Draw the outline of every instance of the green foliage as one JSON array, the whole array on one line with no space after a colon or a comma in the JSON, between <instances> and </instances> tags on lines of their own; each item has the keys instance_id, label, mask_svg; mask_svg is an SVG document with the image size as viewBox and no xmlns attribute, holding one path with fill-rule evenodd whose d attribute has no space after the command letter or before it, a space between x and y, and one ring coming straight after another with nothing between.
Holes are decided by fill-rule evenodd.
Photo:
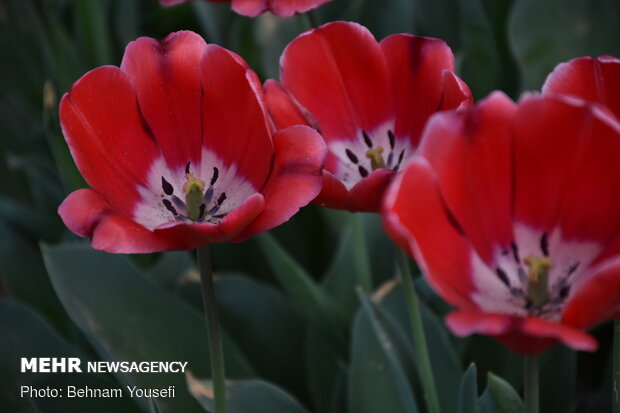
<instances>
[{"instance_id":1,"label":"green foliage","mask_svg":"<svg viewBox=\"0 0 620 413\"><path fill-rule=\"evenodd\" d=\"M163 38L171 31L187 29L199 32L209 41L238 52L263 79L279 76L278 58L284 48L307 24L299 17L283 19L267 14L253 20L233 14L228 3L196 2L164 9L154 0L7 0L0 3L0 285L0 406L10 412L201 412L213 409L209 395L209 360L199 284L193 256L185 251L131 258L96 252L85 244L76 244L57 216L58 205L70 191L86 185L73 162L62 135L57 113L59 99L85 71L104 64L119 65L126 44L141 35ZM394 246L384 232L378 214L352 214L310 206L277 230L240 244L214 245L212 249L230 388L230 412L317 413L424 413L426 408L414 355L406 301L394 277ZM615 0L385 0L336 0L315 10L318 21L351 20L365 24L379 40L398 31L443 38L454 50L458 72L479 100L497 88L516 99L525 90L539 90L548 74L558 63L583 55L620 54L620 3ZM521 412L522 359L488 337L457 339L449 335L441 319L452 309L420 278L415 284L422 301L422 315L443 413ZM541 357L541 412L608 411L611 399L610 327L604 324L595 331L602 348L589 357L558 346ZM21 357L50 356L101 360L187 360L193 375L95 374L20 374L16 364ZM114 389L129 383L153 387L176 386L177 397L165 400L99 399L30 399L17 397L20 385L60 387L72 384ZM365 293L358 297L357 286L369 277Z\"/></svg>"}]
</instances>

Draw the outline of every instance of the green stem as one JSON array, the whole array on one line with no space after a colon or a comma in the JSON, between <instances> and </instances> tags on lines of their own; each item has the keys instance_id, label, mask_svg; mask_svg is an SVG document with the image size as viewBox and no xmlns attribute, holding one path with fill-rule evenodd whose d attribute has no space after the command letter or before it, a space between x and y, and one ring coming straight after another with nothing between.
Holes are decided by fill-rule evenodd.
<instances>
[{"instance_id":1,"label":"green stem","mask_svg":"<svg viewBox=\"0 0 620 413\"><path fill-rule=\"evenodd\" d=\"M370 261L363 226L362 215L359 213L353 213L351 216L352 239L354 252L354 262L357 282L366 294L370 294L374 289Z\"/></svg>"},{"instance_id":2,"label":"green stem","mask_svg":"<svg viewBox=\"0 0 620 413\"><path fill-rule=\"evenodd\" d=\"M211 368L215 405L215 413L226 413L226 395L225 372L221 333L219 323L219 319L215 296L211 261L209 247L206 246L197 248L197 255L200 273L204 307L208 334L209 338L209 348L211 364Z\"/></svg>"},{"instance_id":3,"label":"green stem","mask_svg":"<svg viewBox=\"0 0 620 413\"><path fill-rule=\"evenodd\" d=\"M424 331L418 295L416 293L409 266L409 258L404 252L399 250L398 254L399 272L400 278L407 301L412 326L414 350L416 355L418 370L419 375L421 379L428 412L431 413L438 413L441 411L438 398L429 354Z\"/></svg>"},{"instance_id":4,"label":"green stem","mask_svg":"<svg viewBox=\"0 0 620 413\"><path fill-rule=\"evenodd\" d=\"M525 413L539 413L539 355L529 355L524 357L524 395Z\"/></svg>"},{"instance_id":5,"label":"green stem","mask_svg":"<svg viewBox=\"0 0 620 413\"><path fill-rule=\"evenodd\" d=\"M613 413L620 413L620 345L620 319L614 320L614 333L613 356Z\"/></svg>"}]
</instances>

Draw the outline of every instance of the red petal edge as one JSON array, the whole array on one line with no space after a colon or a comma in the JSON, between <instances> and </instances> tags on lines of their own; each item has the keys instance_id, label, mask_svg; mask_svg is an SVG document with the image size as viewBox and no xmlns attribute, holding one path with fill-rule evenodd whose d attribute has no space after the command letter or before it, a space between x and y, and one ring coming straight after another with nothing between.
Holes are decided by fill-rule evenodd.
<instances>
[{"instance_id":1,"label":"red petal edge","mask_svg":"<svg viewBox=\"0 0 620 413\"><path fill-rule=\"evenodd\" d=\"M559 342L573 349L583 351L595 351L598 346L597 341L590 335L580 330L565 324L561 324L534 317L518 317L506 314L488 313L473 311L455 311L446 317L446 324L455 335L462 337L477 333L492 336L513 351L522 354L537 354Z\"/></svg>"}]
</instances>

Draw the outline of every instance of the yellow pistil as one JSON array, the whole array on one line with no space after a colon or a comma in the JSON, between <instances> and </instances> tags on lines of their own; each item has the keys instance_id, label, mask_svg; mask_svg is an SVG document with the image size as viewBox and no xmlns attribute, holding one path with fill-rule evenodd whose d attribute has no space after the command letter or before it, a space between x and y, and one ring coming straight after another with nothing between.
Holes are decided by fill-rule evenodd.
<instances>
[{"instance_id":1,"label":"yellow pistil","mask_svg":"<svg viewBox=\"0 0 620 413\"><path fill-rule=\"evenodd\" d=\"M186 182L183 184L182 189L186 196L186 207L187 217L193 221L196 221L200 215L200 208L204 202L204 196L205 182L198 178L193 173L186 173Z\"/></svg>"},{"instance_id":2,"label":"yellow pistil","mask_svg":"<svg viewBox=\"0 0 620 413\"><path fill-rule=\"evenodd\" d=\"M526 295L531 301L534 308L541 308L549 299L549 290L548 283L549 271L552 266L551 260L547 257L528 256L524 259L524 263L528 266Z\"/></svg>"},{"instance_id":3,"label":"yellow pistil","mask_svg":"<svg viewBox=\"0 0 620 413\"><path fill-rule=\"evenodd\" d=\"M371 160L371 164L372 170L375 170L381 168L385 168L385 163L382 156L383 151L383 147L378 147L373 149L369 149L366 153L366 157L370 159Z\"/></svg>"}]
</instances>

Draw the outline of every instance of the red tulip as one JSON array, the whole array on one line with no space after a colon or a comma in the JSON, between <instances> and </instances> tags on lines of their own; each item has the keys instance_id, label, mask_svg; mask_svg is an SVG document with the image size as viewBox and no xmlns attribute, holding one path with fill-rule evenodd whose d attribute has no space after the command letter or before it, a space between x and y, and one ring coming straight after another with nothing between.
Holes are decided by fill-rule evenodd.
<instances>
[{"instance_id":1,"label":"red tulip","mask_svg":"<svg viewBox=\"0 0 620 413\"><path fill-rule=\"evenodd\" d=\"M240 57L216 45L206 45L201 37L191 32L177 32L160 42L150 38L141 38L128 45L120 67L108 66L95 69L83 76L63 98L60 107L60 117L64 134L79 169L92 189L80 189L69 195L59 208L59 213L69 229L80 236L91 237L94 248L116 253L140 253L179 249L189 249L215 242L239 241L283 223L318 194L321 186L321 170L326 151L320 136L310 128L301 126L287 129L274 135L267 120L260 82Z\"/></svg>"},{"instance_id":2,"label":"red tulip","mask_svg":"<svg viewBox=\"0 0 620 413\"><path fill-rule=\"evenodd\" d=\"M267 11L269 11L278 16L283 17L288 17L298 13L304 13L332 0L232 0L232 9L239 14L251 17L255 17ZM189 0L158 0L162 6L171 6L188 2ZM224 2L230 0L206 0L212 2Z\"/></svg>"},{"instance_id":3,"label":"red tulip","mask_svg":"<svg viewBox=\"0 0 620 413\"><path fill-rule=\"evenodd\" d=\"M267 104L278 128L300 123L301 118L321 132L327 144L329 152L325 167L323 190L315 202L328 207L356 211L378 211L383 191L392 177L415 151L427 119L437 111L468 106L471 102L470 90L454 73L454 59L450 49L442 40L401 34L392 35L378 43L367 29L353 22L334 22L302 34L287 47L281 58L281 86L272 81L266 83Z\"/></svg>"},{"instance_id":4,"label":"red tulip","mask_svg":"<svg viewBox=\"0 0 620 413\"><path fill-rule=\"evenodd\" d=\"M588 57L581 57L559 65L555 69L548 77L543 87L543 94L551 93L569 95L600 104L607 107L617 119L620 119L620 59L608 55L596 58Z\"/></svg>"},{"instance_id":5,"label":"red tulip","mask_svg":"<svg viewBox=\"0 0 620 413\"><path fill-rule=\"evenodd\" d=\"M558 342L579 350L596 350L597 340L582 330L620 315L620 165L620 124L598 105L556 95L527 95L517 105L498 91L472 108L459 112L438 114L430 121L417 154L388 189L383 206L384 222L392 237L416 259L431 285L457 309L447 317L447 325L459 336L479 333L493 336L518 353L537 353Z\"/></svg>"}]
</instances>

